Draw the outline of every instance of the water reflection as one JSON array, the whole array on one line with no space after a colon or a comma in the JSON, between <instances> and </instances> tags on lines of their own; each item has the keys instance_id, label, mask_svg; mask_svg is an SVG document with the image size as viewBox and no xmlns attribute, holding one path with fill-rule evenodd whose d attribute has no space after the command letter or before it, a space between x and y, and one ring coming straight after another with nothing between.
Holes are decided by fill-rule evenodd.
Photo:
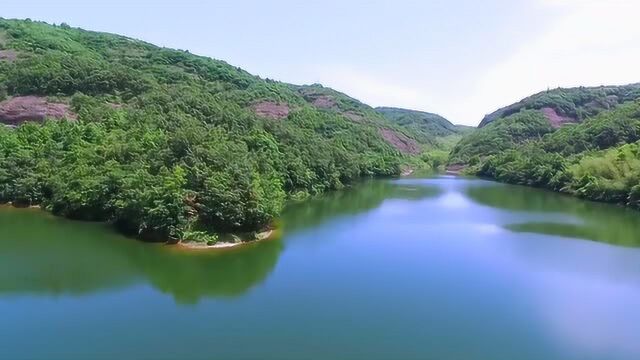
<instances>
[{"instance_id":1,"label":"water reflection","mask_svg":"<svg viewBox=\"0 0 640 360\"><path fill-rule=\"evenodd\" d=\"M106 225L75 222L53 217L36 210L2 208L0 212L1 243L0 252L0 292L19 294L79 295L109 289L121 288L137 283L148 283L161 291L172 295L178 303L194 303L204 297L226 297L240 295L265 279L275 265L283 247L282 242L275 240L252 244L236 249L214 252L187 252L161 245L143 243L120 236L109 229Z\"/></svg>"},{"instance_id":2,"label":"water reflection","mask_svg":"<svg viewBox=\"0 0 640 360\"><path fill-rule=\"evenodd\" d=\"M383 201L395 199L416 200L435 197L443 192L438 186L416 186L420 184L402 183L391 181L369 180L351 188L333 192L298 203L292 203L285 210L282 217L282 224L285 231L289 233L300 229L309 228L320 224L329 219L334 219L343 216L359 214L378 207Z\"/></svg>"},{"instance_id":3,"label":"water reflection","mask_svg":"<svg viewBox=\"0 0 640 360\"><path fill-rule=\"evenodd\" d=\"M283 249L283 242L278 240L255 243L235 249L219 251L186 251L156 244L141 243L124 237L114 232L106 225L70 221L53 217L35 209L18 209L3 207L0 211L0 242L0 292L16 294L80 295L108 289L122 288L139 283L148 283L158 290L171 295L180 303L195 303L205 297L230 297L242 295L265 279L275 266ZM435 188L396 186L386 181L370 181L354 188L332 193L298 204L292 204L283 216L286 232L311 227L331 218L360 213L374 208L387 199L418 199L438 194Z\"/></svg>"},{"instance_id":4,"label":"water reflection","mask_svg":"<svg viewBox=\"0 0 640 360\"><path fill-rule=\"evenodd\" d=\"M283 240L260 243L228 252L186 252L167 247L140 243L118 236L102 225L71 222L26 210L0 210L0 312L4 316L0 326L0 353L9 358L74 358L99 357L107 348L117 358L161 358L178 353L182 358L263 359L304 358L405 359L634 360L639 358L640 308L640 249L614 245L603 242L630 244L628 229L637 229L640 213L524 188L506 186L476 179L434 178L370 182L289 207L283 218ZM183 303L199 302L197 306L177 306L160 291ZM52 300L53 294L75 295Z\"/></svg>"},{"instance_id":5,"label":"water reflection","mask_svg":"<svg viewBox=\"0 0 640 360\"><path fill-rule=\"evenodd\" d=\"M637 232L640 227L640 212L607 204L603 204L586 201L542 190L516 186L496 185L494 186L471 186L466 189L466 195L477 203L514 212L516 216L503 227L515 232L534 233L585 239L618 245L635 247L640 246L640 237Z\"/></svg>"}]
</instances>

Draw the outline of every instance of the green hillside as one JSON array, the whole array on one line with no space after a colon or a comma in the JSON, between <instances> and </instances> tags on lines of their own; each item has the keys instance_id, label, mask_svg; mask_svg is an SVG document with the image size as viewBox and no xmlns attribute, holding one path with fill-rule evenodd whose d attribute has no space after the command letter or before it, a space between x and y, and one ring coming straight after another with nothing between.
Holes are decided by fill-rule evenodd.
<instances>
[{"instance_id":1,"label":"green hillside","mask_svg":"<svg viewBox=\"0 0 640 360\"><path fill-rule=\"evenodd\" d=\"M465 164L474 164L487 157L535 140L560 128L569 127L604 112L605 113L627 102L640 98L640 83L620 86L582 87L565 89L561 88L538 93L519 102L500 109L484 118L476 131L464 137L454 148L450 157L450 163Z\"/></svg>"},{"instance_id":2,"label":"green hillside","mask_svg":"<svg viewBox=\"0 0 640 360\"><path fill-rule=\"evenodd\" d=\"M640 83L621 86L578 87L574 88L559 88L538 93L524 99L516 103L502 108L484 117L478 127L481 128L499 119L504 118L524 110L540 110L546 112L547 117L553 117L562 124L568 122L572 123L579 122L604 110L608 110L626 101L632 100L640 97Z\"/></svg>"},{"instance_id":3,"label":"green hillside","mask_svg":"<svg viewBox=\"0 0 640 360\"><path fill-rule=\"evenodd\" d=\"M440 148L446 148L451 146L457 142L463 134L471 133L474 128L469 126L455 125L440 115L426 112L396 108L388 107L379 107L375 109L391 122L409 130L418 135L420 141L433 147Z\"/></svg>"},{"instance_id":4,"label":"green hillside","mask_svg":"<svg viewBox=\"0 0 640 360\"><path fill-rule=\"evenodd\" d=\"M297 86L257 77L224 62L154 45L126 37L37 22L0 19L0 122L10 126L0 126L0 201L23 205L39 205L59 215L80 219L112 222L122 231L148 239L198 240L215 241L217 233L258 231L268 225L281 210L286 200L339 188L363 176L385 176L399 174L403 163L411 156L423 152L419 135L390 122L371 108L345 95L320 86Z\"/></svg>"},{"instance_id":5,"label":"green hillside","mask_svg":"<svg viewBox=\"0 0 640 360\"><path fill-rule=\"evenodd\" d=\"M545 114L535 109L522 110L506 117L497 119L462 140L452 151L450 162L470 165L468 172L505 182L546 188L593 200L620 204L640 209L640 94L637 90L638 84L621 87L604 87L609 92L616 91L627 94L620 103L609 102L608 108L601 107L591 115L584 113L585 118L576 124L565 124L560 127L553 126ZM548 103L544 105L561 107L563 103L555 105Z\"/></svg>"},{"instance_id":6,"label":"green hillside","mask_svg":"<svg viewBox=\"0 0 640 360\"><path fill-rule=\"evenodd\" d=\"M487 157L515 147L530 140L539 138L544 135L553 131L554 129L542 113L535 110L524 110L515 114L502 118L463 137L452 149L449 159L449 163L454 164L475 164Z\"/></svg>"}]
</instances>

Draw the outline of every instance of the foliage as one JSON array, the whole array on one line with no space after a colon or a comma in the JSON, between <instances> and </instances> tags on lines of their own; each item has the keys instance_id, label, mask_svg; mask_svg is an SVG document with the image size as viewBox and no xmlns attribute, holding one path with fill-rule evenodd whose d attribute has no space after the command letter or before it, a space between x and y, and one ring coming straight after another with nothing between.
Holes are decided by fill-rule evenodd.
<instances>
[{"instance_id":1,"label":"foliage","mask_svg":"<svg viewBox=\"0 0 640 360\"><path fill-rule=\"evenodd\" d=\"M385 107L379 107L375 110L392 122L405 128L411 129L413 133L417 134L421 142L429 145L433 148L450 149L459 140L459 136L473 131L473 128L459 125L454 125L446 119L439 115L425 112L395 108Z\"/></svg>"},{"instance_id":2,"label":"foliage","mask_svg":"<svg viewBox=\"0 0 640 360\"><path fill-rule=\"evenodd\" d=\"M576 88L559 88L538 93L513 104L500 109L486 116L482 121L479 126L481 128L493 122L524 110L539 110L545 108L553 108L559 115L573 119L578 123L589 117L596 115L602 111L606 111L611 109L624 102L640 98L640 83L621 86L578 87Z\"/></svg>"},{"instance_id":3,"label":"foliage","mask_svg":"<svg viewBox=\"0 0 640 360\"><path fill-rule=\"evenodd\" d=\"M504 182L542 187L565 192L592 200L617 203L640 209L640 100L623 104L610 111L602 112L580 124L562 128L537 140L488 157L480 166L478 175L489 177ZM482 129L493 128L493 123Z\"/></svg>"},{"instance_id":4,"label":"foliage","mask_svg":"<svg viewBox=\"0 0 640 360\"><path fill-rule=\"evenodd\" d=\"M502 152L514 148L518 145L540 138L544 135L553 131L553 129L543 114L534 110L526 110L517 113L478 129L462 138L452 150L449 162L451 163L474 164L484 157Z\"/></svg>"},{"instance_id":5,"label":"foliage","mask_svg":"<svg viewBox=\"0 0 640 360\"><path fill-rule=\"evenodd\" d=\"M381 115L372 115L371 121L362 123L349 120L343 113L315 108L295 86L259 78L221 61L163 48L125 37L76 29L63 25L57 27L37 22L0 19L0 31L7 33L7 47L21 53L19 61L0 63L0 88L7 96L36 95L55 97L70 104L78 119L74 121L46 121L41 124L25 123L14 130L0 125L0 201L26 205L41 205L59 215L86 220L109 221L125 232L151 240L183 239L215 242L217 233L255 231L266 226L282 209L287 198L338 189L362 176L386 176L398 174L402 163L408 160L382 139L378 131L380 127L393 127ZM251 106L260 101L287 103L291 110L286 118L276 120L258 117ZM365 114L375 114L374 110L356 101L340 99L340 104Z\"/></svg>"},{"instance_id":6,"label":"foliage","mask_svg":"<svg viewBox=\"0 0 640 360\"><path fill-rule=\"evenodd\" d=\"M617 107L612 110L603 112L579 125L570 125L559 129L551 135L545 137L540 145L546 151L559 153L565 155L570 155L592 150L599 150L606 149L621 144L634 142L640 139L640 103L636 102L630 102Z\"/></svg>"}]
</instances>

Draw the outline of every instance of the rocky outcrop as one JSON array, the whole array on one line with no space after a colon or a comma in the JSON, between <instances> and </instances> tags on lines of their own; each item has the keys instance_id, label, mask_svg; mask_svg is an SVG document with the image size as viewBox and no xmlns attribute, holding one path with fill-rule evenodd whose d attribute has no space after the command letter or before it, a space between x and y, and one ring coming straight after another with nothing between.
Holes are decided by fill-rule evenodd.
<instances>
[{"instance_id":1,"label":"rocky outcrop","mask_svg":"<svg viewBox=\"0 0 640 360\"><path fill-rule=\"evenodd\" d=\"M8 125L18 125L26 121L42 121L46 119L61 119L63 118L72 119L76 118L75 114L71 111L68 104L52 102L47 101L47 97L31 96L22 96L20 97L14 97L4 101L0 102L0 123Z\"/></svg>"},{"instance_id":2,"label":"rocky outcrop","mask_svg":"<svg viewBox=\"0 0 640 360\"><path fill-rule=\"evenodd\" d=\"M335 99L330 96L324 95L318 95L313 98L311 102L315 107L322 109L335 109L337 104L335 100Z\"/></svg>"},{"instance_id":3,"label":"rocky outcrop","mask_svg":"<svg viewBox=\"0 0 640 360\"><path fill-rule=\"evenodd\" d=\"M365 117L362 115L352 111L348 111L343 114L346 117L350 120L357 123L365 123L366 121Z\"/></svg>"},{"instance_id":4,"label":"rocky outcrop","mask_svg":"<svg viewBox=\"0 0 640 360\"><path fill-rule=\"evenodd\" d=\"M570 123L577 123L578 120L570 117L564 116L559 115L556 110L550 107L545 107L540 110L545 116L549 121L553 128L558 128L565 124Z\"/></svg>"},{"instance_id":5,"label":"rocky outcrop","mask_svg":"<svg viewBox=\"0 0 640 360\"><path fill-rule=\"evenodd\" d=\"M395 131L387 128L378 129L379 134L383 137L383 139L393 146L402 153L415 155L420 153L421 151L420 145L414 140L401 133Z\"/></svg>"},{"instance_id":6,"label":"rocky outcrop","mask_svg":"<svg viewBox=\"0 0 640 360\"><path fill-rule=\"evenodd\" d=\"M12 50L0 50L0 61L12 62L16 60L18 56L18 54L16 51Z\"/></svg>"},{"instance_id":7,"label":"rocky outcrop","mask_svg":"<svg viewBox=\"0 0 640 360\"><path fill-rule=\"evenodd\" d=\"M286 118L290 112L290 108L287 104L272 102L265 101L263 102L257 103L252 106L253 110L255 114L261 117L273 119L279 119Z\"/></svg>"}]
</instances>

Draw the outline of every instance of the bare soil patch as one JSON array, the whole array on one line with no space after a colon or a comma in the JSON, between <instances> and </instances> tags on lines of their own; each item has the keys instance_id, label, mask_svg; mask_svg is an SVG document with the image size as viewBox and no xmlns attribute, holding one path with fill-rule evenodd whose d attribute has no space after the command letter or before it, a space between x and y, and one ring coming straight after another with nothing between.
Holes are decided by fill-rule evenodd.
<instances>
[{"instance_id":1,"label":"bare soil patch","mask_svg":"<svg viewBox=\"0 0 640 360\"><path fill-rule=\"evenodd\" d=\"M64 118L71 119L75 119L76 115L71 111L68 104L51 102L47 101L47 97L31 96L23 96L19 97L14 97L4 101L0 102L0 123L11 125L17 125L26 121L42 121L47 118L52 119L60 119Z\"/></svg>"},{"instance_id":2,"label":"bare soil patch","mask_svg":"<svg viewBox=\"0 0 640 360\"><path fill-rule=\"evenodd\" d=\"M337 103L333 97L326 95L311 95L307 97L309 97L313 106L314 106L321 109L335 109L337 104Z\"/></svg>"},{"instance_id":3,"label":"bare soil patch","mask_svg":"<svg viewBox=\"0 0 640 360\"><path fill-rule=\"evenodd\" d=\"M546 107L541 109L541 111L549 121L553 128L558 128L565 124L570 123L576 123L578 120L568 117L559 115L554 108Z\"/></svg>"},{"instance_id":4,"label":"bare soil patch","mask_svg":"<svg viewBox=\"0 0 640 360\"><path fill-rule=\"evenodd\" d=\"M16 51L12 50L0 50L0 61L3 61L12 62L16 60L18 56L18 54Z\"/></svg>"},{"instance_id":5,"label":"bare soil patch","mask_svg":"<svg viewBox=\"0 0 640 360\"><path fill-rule=\"evenodd\" d=\"M287 104L272 102L268 102L266 101L264 102L257 103L252 106L253 110L258 116L273 119L279 119L286 118L290 112L290 108Z\"/></svg>"},{"instance_id":6,"label":"bare soil patch","mask_svg":"<svg viewBox=\"0 0 640 360\"><path fill-rule=\"evenodd\" d=\"M384 139L386 141L393 146L398 150L403 153L410 154L419 154L421 150L419 144L414 140L402 134L390 129L384 128L378 130L379 133Z\"/></svg>"},{"instance_id":7,"label":"bare soil patch","mask_svg":"<svg viewBox=\"0 0 640 360\"><path fill-rule=\"evenodd\" d=\"M343 115L352 121L358 123L365 123L366 121L365 117L360 114L356 113L352 111L348 111L343 114Z\"/></svg>"}]
</instances>

